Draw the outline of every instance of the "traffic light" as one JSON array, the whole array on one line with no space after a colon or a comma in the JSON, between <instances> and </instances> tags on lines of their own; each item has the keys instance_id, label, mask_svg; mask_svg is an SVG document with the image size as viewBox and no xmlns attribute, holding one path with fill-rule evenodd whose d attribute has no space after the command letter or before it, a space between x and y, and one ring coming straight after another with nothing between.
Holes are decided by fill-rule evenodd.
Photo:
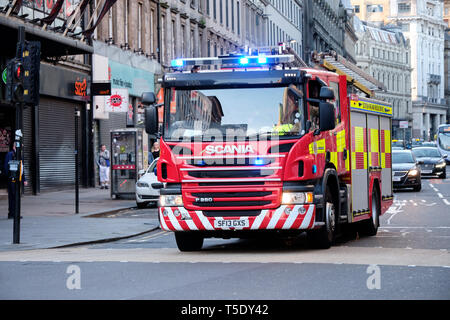
<instances>
[{"instance_id":1,"label":"traffic light","mask_svg":"<svg viewBox=\"0 0 450 320\"><path fill-rule=\"evenodd\" d=\"M24 102L24 77L25 69L22 62L22 59L14 58L8 62L7 67L7 81L6 96L6 100L13 103L20 102Z\"/></svg>"},{"instance_id":2,"label":"traffic light","mask_svg":"<svg viewBox=\"0 0 450 320\"><path fill-rule=\"evenodd\" d=\"M26 41L21 51L22 53L22 58L24 69L24 90L26 94L24 96L24 102L29 105L34 106L39 104L39 91L40 83L39 79L40 65L40 58L41 46L40 42L36 41Z\"/></svg>"}]
</instances>

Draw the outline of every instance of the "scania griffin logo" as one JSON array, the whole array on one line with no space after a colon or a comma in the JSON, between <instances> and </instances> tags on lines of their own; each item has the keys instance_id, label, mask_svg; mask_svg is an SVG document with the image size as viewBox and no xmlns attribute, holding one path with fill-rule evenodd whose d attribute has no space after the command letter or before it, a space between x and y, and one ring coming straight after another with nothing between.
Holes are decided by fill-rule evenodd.
<instances>
[{"instance_id":1,"label":"scania griffin logo","mask_svg":"<svg viewBox=\"0 0 450 320\"><path fill-rule=\"evenodd\" d=\"M228 153L239 154L254 153L252 146L248 145L241 145L235 146L237 145L218 146L208 145L202 152L202 153L213 154L224 154Z\"/></svg>"}]
</instances>

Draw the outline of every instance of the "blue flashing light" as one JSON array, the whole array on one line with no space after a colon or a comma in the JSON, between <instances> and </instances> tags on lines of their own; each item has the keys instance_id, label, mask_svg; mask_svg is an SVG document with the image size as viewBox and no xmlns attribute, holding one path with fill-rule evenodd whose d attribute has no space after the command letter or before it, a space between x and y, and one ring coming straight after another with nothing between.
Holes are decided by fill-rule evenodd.
<instances>
[{"instance_id":1,"label":"blue flashing light","mask_svg":"<svg viewBox=\"0 0 450 320\"><path fill-rule=\"evenodd\" d=\"M256 160L255 158L254 164L257 165L263 165L264 164L264 160L259 158L257 158Z\"/></svg>"},{"instance_id":2,"label":"blue flashing light","mask_svg":"<svg viewBox=\"0 0 450 320\"><path fill-rule=\"evenodd\" d=\"M314 175L317 171L317 167L318 166L314 165L312 167L312 172Z\"/></svg>"},{"instance_id":3,"label":"blue flashing light","mask_svg":"<svg viewBox=\"0 0 450 320\"><path fill-rule=\"evenodd\" d=\"M177 60L172 60L171 63L172 66L175 67L182 67L184 62L183 61L182 59L175 59Z\"/></svg>"},{"instance_id":4,"label":"blue flashing light","mask_svg":"<svg viewBox=\"0 0 450 320\"><path fill-rule=\"evenodd\" d=\"M205 166L206 164L207 163L203 160L199 160L198 162L197 160L197 165L200 166Z\"/></svg>"},{"instance_id":5,"label":"blue flashing light","mask_svg":"<svg viewBox=\"0 0 450 320\"><path fill-rule=\"evenodd\" d=\"M258 58L258 62L259 64L263 64L267 63L267 58L264 56L259 56Z\"/></svg>"},{"instance_id":6,"label":"blue flashing light","mask_svg":"<svg viewBox=\"0 0 450 320\"><path fill-rule=\"evenodd\" d=\"M244 57L245 58L240 58L239 61L240 64L243 65L247 65L249 62L248 58Z\"/></svg>"}]
</instances>

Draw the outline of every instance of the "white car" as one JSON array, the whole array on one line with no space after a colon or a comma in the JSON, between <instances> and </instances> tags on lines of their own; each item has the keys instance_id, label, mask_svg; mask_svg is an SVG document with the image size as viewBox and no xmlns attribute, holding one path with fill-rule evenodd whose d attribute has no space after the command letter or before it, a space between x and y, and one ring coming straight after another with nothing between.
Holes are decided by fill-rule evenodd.
<instances>
[{"instance_id":1,"label":"white car","mask_svg":"<svg viewBox=\"0 0 450 320\"><path fill-rule=\"evenodd\" d=\"M136 197L136 201L138 208L144 208L151 202L156 206L159 199L160 191L157 189L152 188L152 183L158 183L157 177L155 173L156 165L158 159L155 159L151 164L146 171L142 170L139 174L143 174L137 182L136 185L136 192L135 190Z\"/></svg>"}]
</instances>

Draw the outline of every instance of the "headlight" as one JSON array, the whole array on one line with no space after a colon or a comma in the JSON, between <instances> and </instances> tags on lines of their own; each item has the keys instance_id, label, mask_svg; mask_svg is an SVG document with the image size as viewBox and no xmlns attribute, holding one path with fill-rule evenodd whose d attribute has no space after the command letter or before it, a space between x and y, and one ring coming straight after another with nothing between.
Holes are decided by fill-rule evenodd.
<instances>
[{"instance_id":1,"label":"headlight","mask_svg":"<svg viewBox=\"0 0 450 320\"><path fill-rule=\"evenodd\" d=\"M136 186L137 184L137 187L145 188L144 187L148 188L149 186L149 184L144 182L137 182Z\"/></svg>"},{"instance_id":2,"label":"headlight","mask_svg":"<svg viewBox=\"0 0 450 320\"><path fill-rule=\"evenodd\" d=\"M287 192L282 194L282 204L297 204L312 203L313 201L313 193L311 192L297 192L293 193L289 192Z\"/></svg>"},{"instance_id":3,"label":"headlight","mask_svg":"<svg viewBox=\"0 0 450 320\"><path fill-rule=\"evenodd\" d=\"M446 166L446 162L443 160L441 160L443 161L436 164L436 168L442 168Z\"/></svg>"},{"instance_id":4,"label":"headlight","mask_svg":"<svg viewBox=\"0 0 450 320\"><path fill-rule=\"evenodd\" d=\"M413 176L417 176L419 173L419 171L418 170L414 168L415 169L411 169L408 173L408 176L413 177Z\"/></svg>"},{"instance_id":5,"label":"headlight","mask_svg":"<svg viewBox=\"0 0 450 320\"><path fill-rule=\"evenodd\" d=\"M183 204L182 195L161 195L160 198L160 206L183 206Z\"/></svg>"}]
</instances>

